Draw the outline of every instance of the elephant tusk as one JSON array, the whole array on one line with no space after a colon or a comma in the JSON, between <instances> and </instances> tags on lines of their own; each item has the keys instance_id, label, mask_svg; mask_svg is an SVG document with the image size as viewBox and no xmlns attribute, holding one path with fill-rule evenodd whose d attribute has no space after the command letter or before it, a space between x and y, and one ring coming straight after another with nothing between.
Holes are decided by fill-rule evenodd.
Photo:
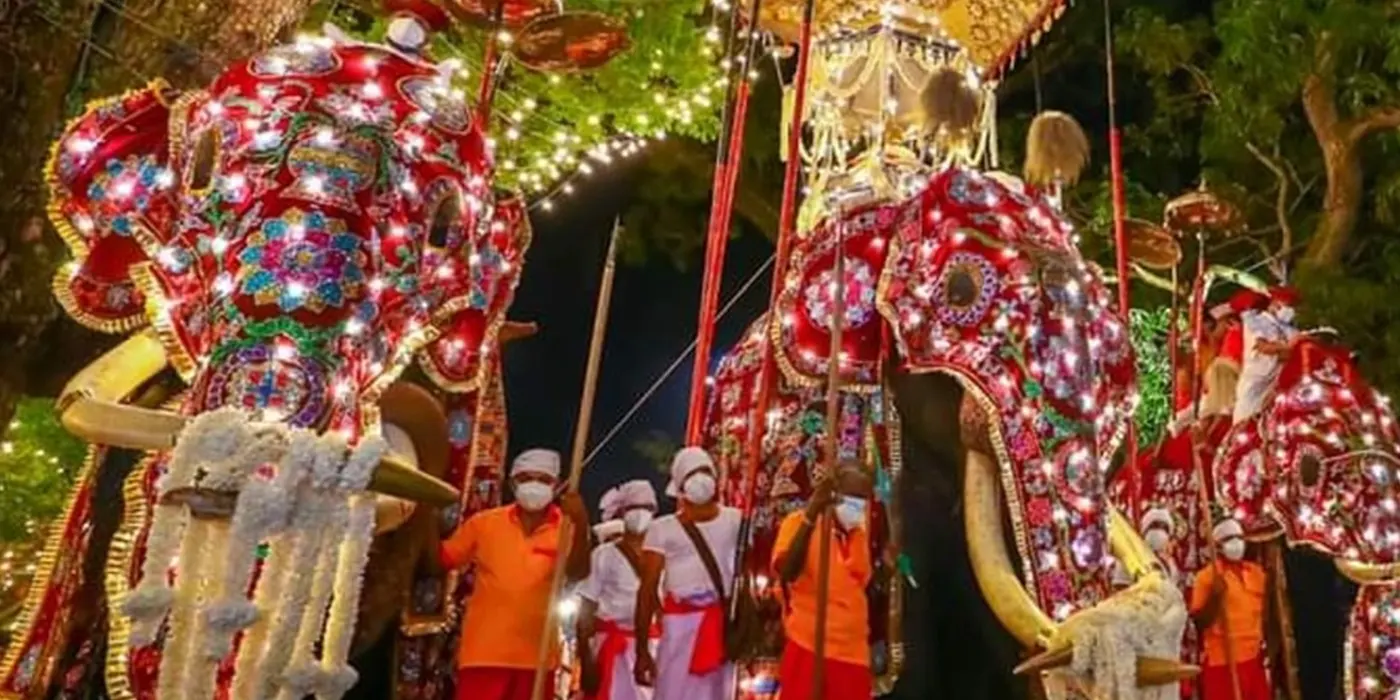
<instances>
[{"instance_id":1,"label":"elephant tusk","mask_svg":"<svg viewBox=\"0 0 1400 700\"><path fill-rule=\"evenodd\" d=\"M163 450L173 447L175 437L184 427L187 419L171 412L139 407L120 403L135 394L140 387L163 370L167 363L164 351L155 335L148 330L132 336L85 367L66 385L57 402L61 424L71 433L89 442L136 450Z\"/></svg>"},{"instance_id":2,"label":"elephant tusk","mask_svg":"<svg viewBox=\"0 0 1400 700\"><path fill-rule=\"evenodd\" d=\"M1392 564L1370 564L1337 558L1333 560L1335 567L1343 576L1355 583L1362 585L1381 583L1395 580L1400 574L1400 563Z\"/></svg>"},{"instance_id":3,"label":"elephant tusk","mask_svg":"<svg viewBox=\"0 0 1400 700\"><path fill-rule=\"evenodd\" d=\"M526 322L506 321L502 326L497 336L498 343L503 345L514 340L526 338L535 335L538 331L538 324L534 322Z\"/></svg>"},{"instance_id":4,"label":"elephant tusk","mask_svg":"<svg viewBox=\"0 0 1400 700\"><path fill-rule=\"evenodd\" d=\"M1108 514L1108 528L1109 548L1135 580L1158 570L1158 559L1151 549L1123 515L1110 504Z\"/></svg>"},{"instance_id":5,"label":"elephant tusk","mask_svg":"<svg viewBox=\"0 0 1400 700\"><path fill-rule=\"evenodd\" d=\"M156 451L172 449L189 419L170 411L144 408L122 403L166 366L166 357L158 339L149 330L130 337L79 372L65 387L57 403L61 423L73 434L89 442L129 449ZM447 483L419 471L403 456L390 452L383 459L370 479L369 491L437 506L447 506L457 502L460 493Z\"/></svg>"},{"instance_id":6,"label":"elephant tusk","mask_svg":"<svg viewBox=\"0 0 1400 700\"><path fill-rule=\"evenodd\" d=\"M1138 657L1136 663L1136 683L1139 688L1146 688L1176 683L1197 676L1200 671L1199 667L1174 660L1154 657ZM1043 652L1015 667L1015 673L1019 675L1039 673L1067 666L1072 662L1073 652L1072 647L1064 647Z\"/></svg>"},{"instance_id":7,"label":"elephant tusk","mask_svg":"<svg viewBox=\"0 0 1400 700\"><path fill-rule=\"evenodd\" d=\"M998 620L1024 647L1032 648L1039 647L1056 632L1055 625L1031 597L1013 570L1006 550L1001 495L997 477L997 467L993 458L981 452L967 450L964 480L964 517L969 556L979 588Z\"/></svg>"}]
</instances>

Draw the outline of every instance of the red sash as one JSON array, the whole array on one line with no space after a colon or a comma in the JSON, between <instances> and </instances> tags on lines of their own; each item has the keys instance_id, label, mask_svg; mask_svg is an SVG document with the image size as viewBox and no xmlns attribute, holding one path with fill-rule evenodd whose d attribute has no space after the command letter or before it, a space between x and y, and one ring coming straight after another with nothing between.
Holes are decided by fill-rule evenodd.
<instances>
[{"instance_id":1,"label":"red sash","mask_svg":"<svg viewBox=\"0 0 1400 700\"><path fill-rule=\"evenodd\" d=\"M688 673L694 675L705 675L722 667L726 660L724 636L724 610L719 600L703 606L677 600L668 595L663 602L662 610L663 614L684 614L703 613L702 618L696 634Z\"/></svg>"},{"instance_id":2,"label":"red sash","mask_svg":"<svg viewBox=\"0 0 1400 700\"><path fill-rule=\"evenodd\" d=\"M598 619L595 634L603 636L595 657L600 675L600 683L597 695L592 696L592 700L607 700L611 698L611 686L616 663L626 652L628 646L635 636L632 630L623 627L614 621ZM660 636L660 629L653 625L649 637L654 639Z\"/></svg>"}]
</instances>

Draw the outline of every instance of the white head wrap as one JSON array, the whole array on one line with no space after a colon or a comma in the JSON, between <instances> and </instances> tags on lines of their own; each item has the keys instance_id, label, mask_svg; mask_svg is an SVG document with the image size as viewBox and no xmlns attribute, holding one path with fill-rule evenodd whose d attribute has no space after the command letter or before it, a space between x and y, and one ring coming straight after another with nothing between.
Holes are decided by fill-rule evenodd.
<instances>
[{"instance_id":1,"label":"white head wrap","mask_svg":"<svg viewBox=\"0 0 1400 700\"><path fill-rule=\"evenodd\" d=\"M655 490L650 481L641 479L624 482L615 489L618 495L618 512L637 506L649 506L655 509L658 505Z\"/></svg>"},{"instance_id":2,"label":"white head wrap","mask_svg":"<svg viewBox=\"0 0 1400 700\"><path fill-rule=\"evenodd\" d=\"M600 517L604 520L611 520L617 516L622 506L620 490L616 487L606 490L600 499L599 504L599 509Z\"/></svg>"},{"instance_id":3,"label":"white head wrap","mask_svg":"<svg viewBox=\"0 0 1400 700\"><path fill-rule=\"evenodd\" d=\"M593 526L593 532L596 538L601 542L617 536L621 536L625 530L623 521L618 519L610 519Z\"/></svg>"},{"instance_id":4,"label":"white head wrap","mask_svg":"<svg viewBox=\"0 0 1400 700\"><path fill-rule=\"evenodd\" d=\"M512 476L529 473L549 476L559 479L561 458L558 452L547 449L536 448L527 450L519 454L514 460L511 472Z\"/></svg>"},{"instance_id":5,"label":"white head wrap","mask_svg":"<svg viewBox=\"0 0 1400 700\"><path fill-rule=\"evenodd\" d=\"M1174 522L1170 512L1161 508L1154 508L1147 511L1143 516L1140 525L1141 532L1145 532L1155 527L1167 529L1169 535L1173 529Z\"/></svg>"},{"instance_id":6,"label":"white head wrap","mask_svg":"<svg viewBox=\"0 0 1400 700\"><path fill-rule=\"evenodd\" d=\"M1214 541L1219 542L1233 538L1242 538L1244 534L1242 527L1239 522L1232 518L1227 518L1218 522L1213 529L1212 534Z\"/></svg>"},{"instance_id":7,"label":"white head wrap","mask_svg":"<svg viewBox=\"0 0 1400 700\"><path fill-rule=\"evenodd\" d=\"M713 469L714 464L712 459L705 450L699 447L690 446L679 450L674 457L671 466L671 478L666 490L666 495L677 499L681 494L681 485L689 475L700 469L707 467Z\"/></svg>"}]
</instances>

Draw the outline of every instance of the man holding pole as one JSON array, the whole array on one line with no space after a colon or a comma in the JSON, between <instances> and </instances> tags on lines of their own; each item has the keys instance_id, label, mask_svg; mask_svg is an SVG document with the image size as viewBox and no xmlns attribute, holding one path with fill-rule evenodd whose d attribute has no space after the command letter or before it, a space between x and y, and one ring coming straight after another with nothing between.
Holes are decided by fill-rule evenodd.
<instances>
[{"instance_id":1,"label":"man holding pole","mask_svg":"<svg viewBox=\"0 0 1400 700\"><path fill-rule=\"evenodd\" d=\"M733 684L733 668L725 650L725 629L742 517L740 510L719 505L716 498L717 474L712 458L700 447L685 447L674 456L667 494L680 499L678 513L656 519L649 527L643 546L642 577L637 596L635 630L649 626L659 608L662 615L662 636L655 659L644 639L637 639L635 677L638 684L655 687L654 700L726 700Z\"/></svg>"},{"instance_id":2,"label":"man holding pole","mask_svg":"<svg viewBox=\"0 0 1400 700\"><path fill-rule=\"evenodd\" d=\"M441 566L450 569L475 567L475 583L461 625L457 659L456 700L530 700L536 669L544 657L551 677L558 657L554 638L545 638L545 621L552 608L552 579L560 544L560 533L566 517L572 524L572 542L564 568L569 579L578 580L588 576L590 555L588 517L579 495L573 491L565 492L553 505L560 472L560 456L552 450L530 449L517 456L511 469L511 483L516 503L479 512L462 523L438 548Z\"/></svg>"},{"instance_id":3,"label":"man holding pole","mask_svg":"<svg viewBox=\"0 0 1400 700\"><path fill-rule=\"evenodd\" d=\"M843 462L836 475L825 478L816 487L805 509L789 514L779 526L771 563L784 586L784 628L786 639L779 672L782 697L816 700L841 700L871 697L873 680L869 665L870 654L868 609L866 592L872 573L867 517L872 487L870 476L856 461ZM827 568L828 590L824 600L819 594L820 562L818 548L810 546L820 532L830 533L830 555ZM817 607L826 605L826 632L821 659L816 656ZM820 699L813 688L814 666L824 664L824 688ZM824 520L834 515L836 527L824 528Z\"/></svg>"},{"instance_id":4,"label":"man holding pole","mask_svg":"<svg viewBox=\"0 0 1400 700\"><path fill-rule=\"evenodd\" d=\"M652 690L637 685L634 679L636 631L634 627L637 593L640 583L640 572L643 542L650 523L657 509L657 499L652 485L647 480L634 480L610 491L613 509L624 531L617 541L595 548L589 577L579 588L581 603L578 625L581 687L587 700L650 700ZM640 639L647 640L650 649L660 631L654 624L641 631Z\"/></svg>"},{"instance_id":5,"label":"man holding pole","mask_svg":"<svg viewBox=\"0 0 1400 700\"><path fill-rule=\"evenodd\" d=\"M1197 573L1190 601L1190 613L1203 640L1203 668L1200 680L1203 700L1270 700L1273 696L1264 664L1263 644L1265 627L1267 576L1261 565L1244 559L1246 546L1241 525L1233 519L1223 519L1216 525L1212 534L1220 557Z\"/></svg>"}]
</instances>

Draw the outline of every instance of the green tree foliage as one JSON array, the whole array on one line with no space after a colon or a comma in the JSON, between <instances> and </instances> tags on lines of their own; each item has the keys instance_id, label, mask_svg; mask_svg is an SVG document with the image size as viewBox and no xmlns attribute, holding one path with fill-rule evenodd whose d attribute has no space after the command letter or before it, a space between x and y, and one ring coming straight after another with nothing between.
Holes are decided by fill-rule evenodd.
<instances>
[{"instance_id":1,"label":"green tree foliage","mask_svg":"<svg viewBox=\"0 0 1400 700\"><path fill-rule=\"evenodd\" d=\"M669 475L670 465L676 451L680 449L681 443L665 431L653 430L642 437L635 440L631 445L633 451L640 455L659 472L665 475Z\"/></svg>"},{"instance_id":2,"label":"green tree foliage","mask_svg":"<svg viewBox=\"0 0 1400 700\"><path fill-rule=\"evenodd\" d=\"M85 457L86 446L68 433L59 423L52 401L48 399L27 398L20 401L4 441L0 443L0 547L26 543L34 537L37 528L59 515Z\"/></svg>"},{"instance_id":3,"label":"green tree foliage","mask_svg":"<svg viewBox=\"0 0 1400 700\"><path fill-rule=\"evenodd\" d=\"M1170 316L1169 309L1159 308L1148 310L1135 308L1130 310L1130 325L1131 341L1135 352L1138 377L1138 390L1141 401L1134 416L1139 445L1156 444L1172 415L1170 358L1167 344Z\"/></svg>"}]
</instances>

